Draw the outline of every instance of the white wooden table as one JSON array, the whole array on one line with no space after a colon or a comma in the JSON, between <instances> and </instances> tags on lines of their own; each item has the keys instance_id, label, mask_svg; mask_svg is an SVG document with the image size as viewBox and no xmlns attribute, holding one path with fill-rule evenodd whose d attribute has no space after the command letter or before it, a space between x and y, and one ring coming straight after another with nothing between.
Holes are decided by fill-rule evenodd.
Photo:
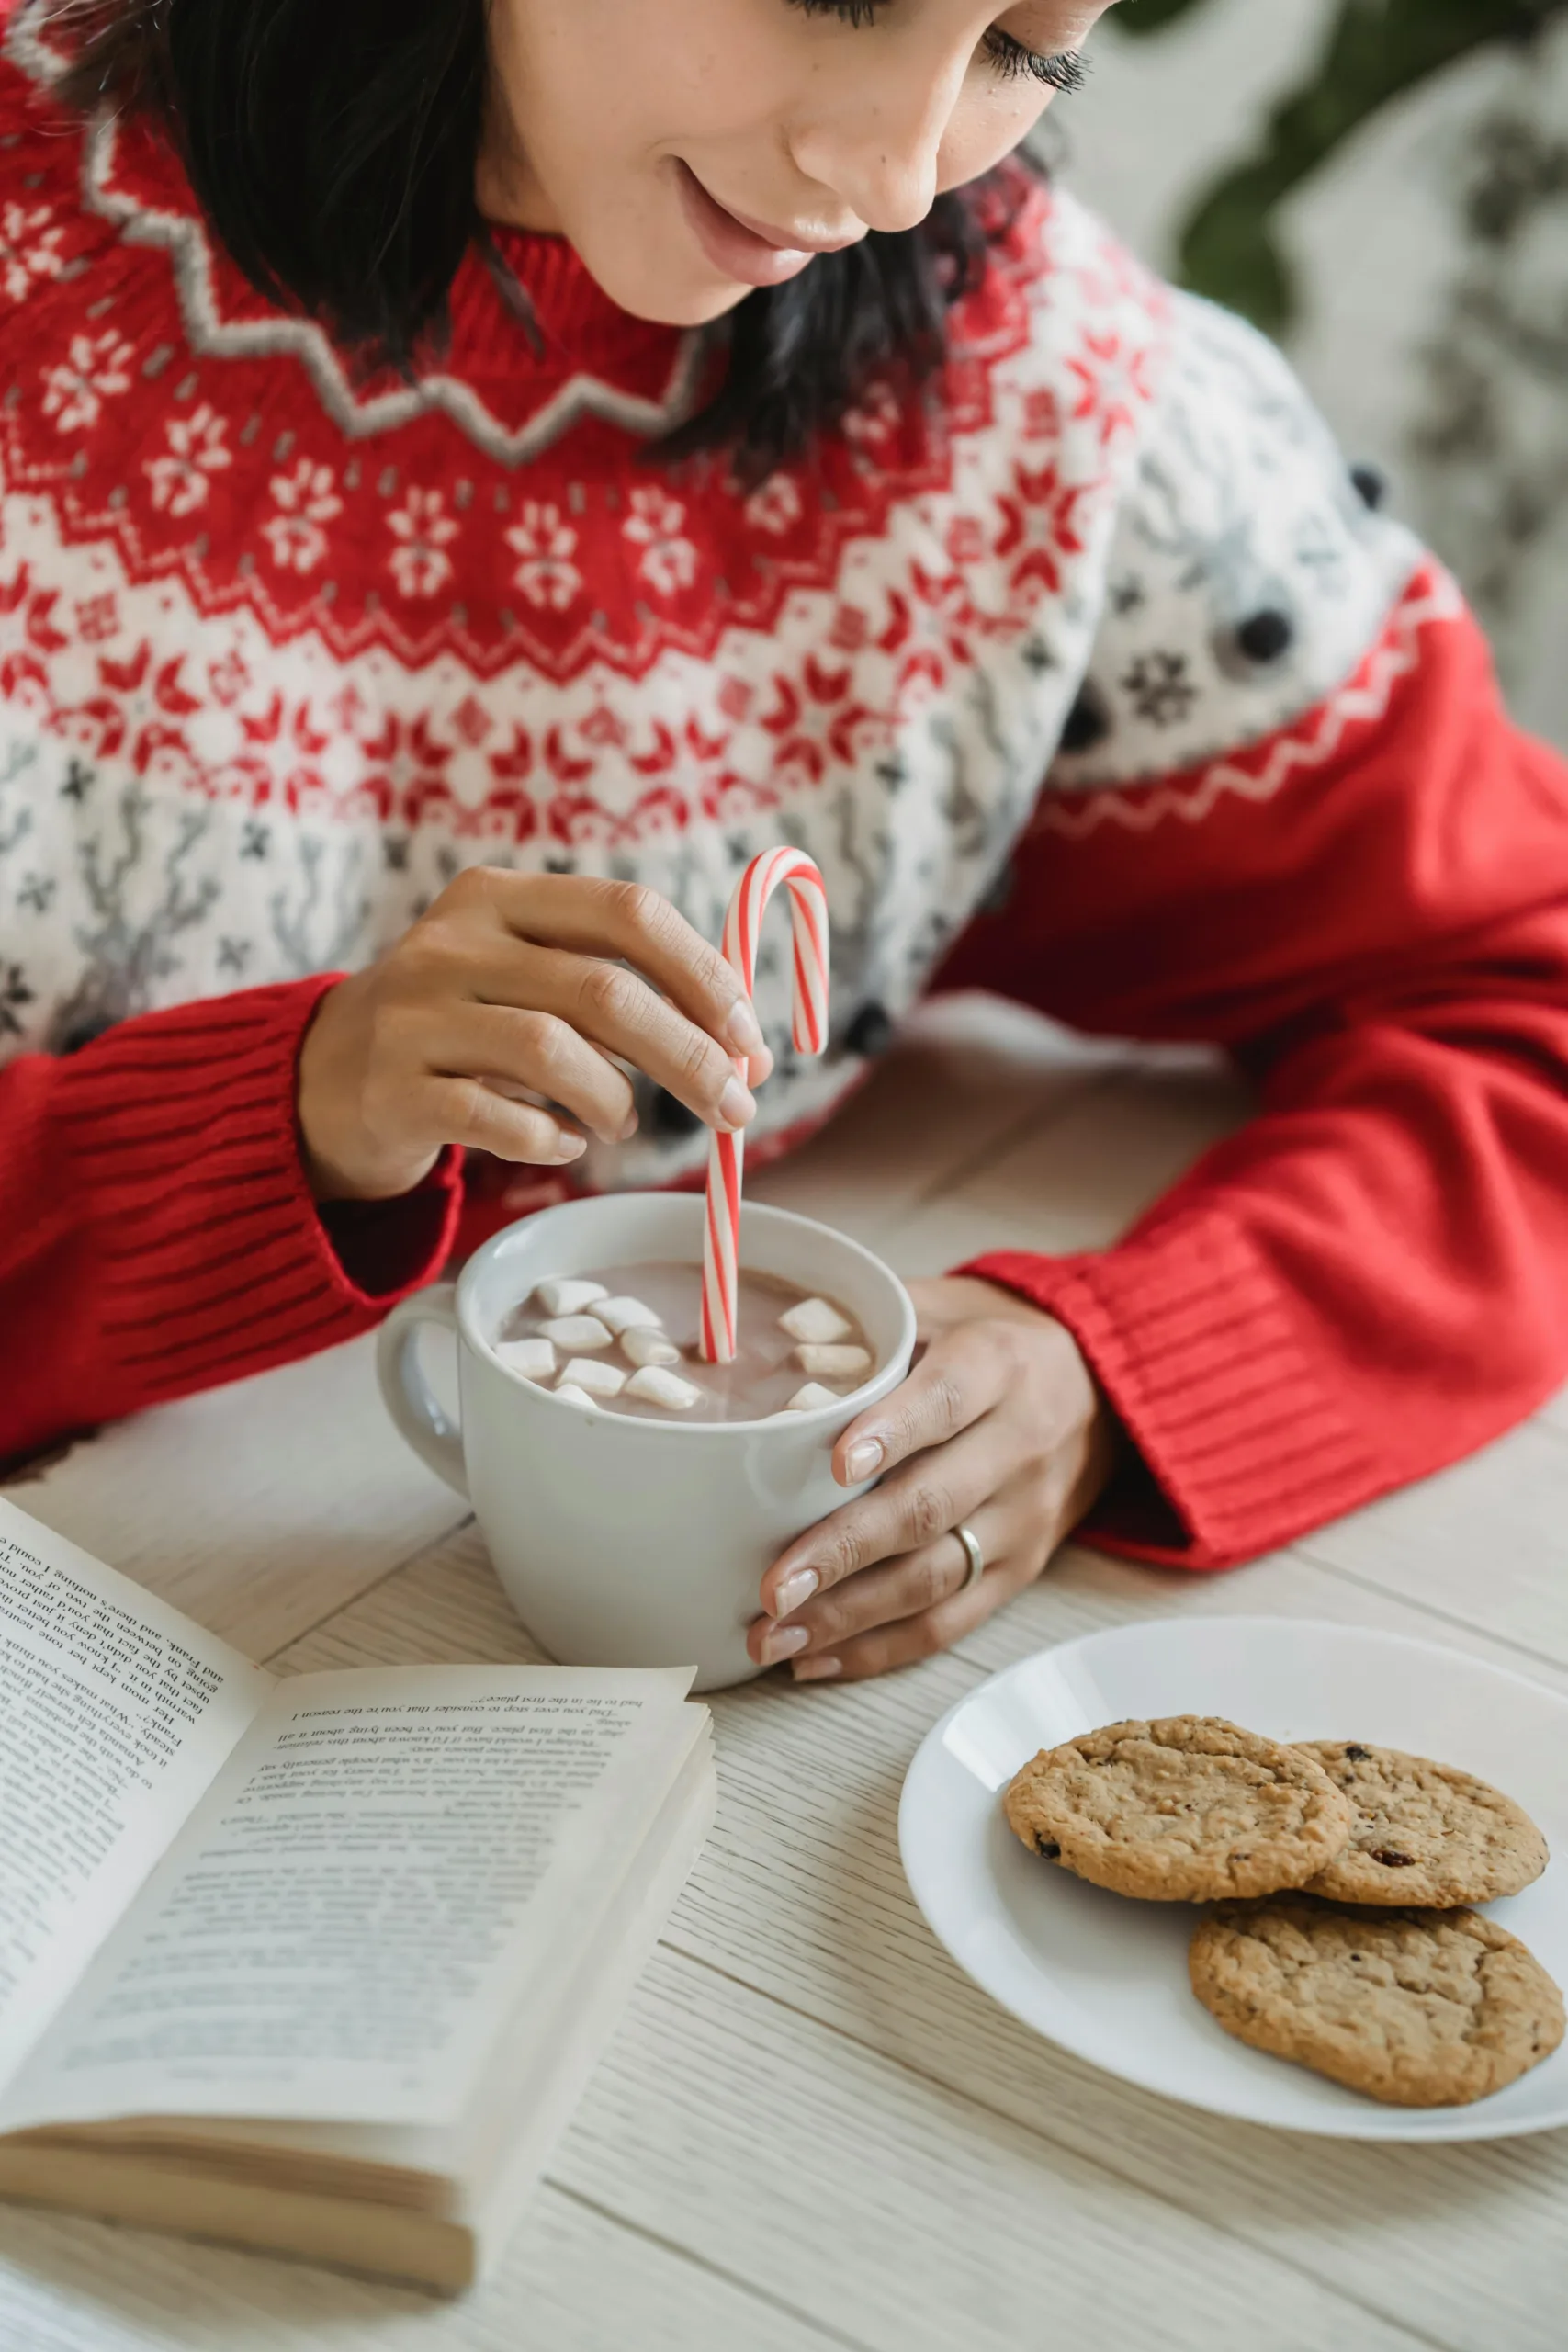
<instances>
[{"instance_id":1,"label":"white wooden table","mask_svg":"<svg viewBox=\"0 0 1568 2352\"><path fill-rule=\"evenodd\" d=\"M1074 1550L1035 1590L949 1656L884 1684L796 1690L772 1679L716 1702L722 1802L708 1849L496 2281L456 2306L305 2267L0 2207L0 2352L1562 2352L1568 2340L1568 2133L1493 2145L1393 2150L1294 2139L1208 2119L1122 2087L1029 2035L965 1982L927 1932L903 1884L894 1831L900 1780L923 1731L955 1697L1007 1661L1082 1630L1150 1615L1241 1609L1399 1628L1484 1655L1568 1690L1568 1398L1483 1457L1229 1578L1167 1577ZM8 1491L23 1506L275 1667L536 1656L496 1588L471 1522L385 1427L365 1342L112 1429ZM1004 1239L1056 1250L1103 1240L1246 1107L1226 1080L1191 1056L1149 1064L1071 1045L1022 1016L958 1003L932 1009L830 1135L753 1190L836 1222L919 1274Z\"/></svg>"}]
</instances>

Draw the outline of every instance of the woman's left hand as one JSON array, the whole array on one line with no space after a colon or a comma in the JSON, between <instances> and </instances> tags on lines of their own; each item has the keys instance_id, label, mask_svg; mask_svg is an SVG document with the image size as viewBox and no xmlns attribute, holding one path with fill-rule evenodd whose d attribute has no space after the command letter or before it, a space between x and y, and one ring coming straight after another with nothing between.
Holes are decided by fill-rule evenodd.
<instances>
[{"instance_id":1,"label":"woman's left hand","mask_svg":"<svg viewBox=\"0 0 1568 2352\"><path fill-rule=\"evenodd\" d=\"M911 1283L923 1350L908 1377L887 1399L850 1424L834 1447L833 1475L845 1487L885 1473L876 1488L839 1510L794 1542L763 1576L762 1616L751 1626L748 1646L760 1665L791 1660L796 1679L863 1679L928 1657L966 1634L1037 1577L1106 1485L1114 1454L1114 1424L1071 1333L1045 1311L981 1280L961 1277ZM953 1530L967 1525L983 1551L986 1573L970 1586L967 1554Z\"/></svg>"}]
</instances>

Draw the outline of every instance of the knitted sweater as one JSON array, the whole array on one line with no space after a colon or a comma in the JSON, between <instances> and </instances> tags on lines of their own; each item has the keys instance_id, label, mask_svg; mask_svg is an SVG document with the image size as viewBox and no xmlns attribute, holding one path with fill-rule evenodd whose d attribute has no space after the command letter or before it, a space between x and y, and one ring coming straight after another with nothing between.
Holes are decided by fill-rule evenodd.
<instances>
[{"instance_id":1,"label":"knitted sweater","mask_svg":"<svg viewBox=\"0 0 1568 2352\"><path fill-rule=\"evenodd\" d=\"M1568 1374L1568 775L1504 718L1482 640L1446 574L1365 500L1279 355L1237 321L1158 287L1064 193L1032 193L955 317L953 357L933 412L879 388L803 459L748 492L717 458L671 469L649 447L703 395L705 345L615 311L562 242L503 230L458 275L450 345L415 384L355 379L315 326L269 311L213 246L177 166L142 130L61 117L34 16L21 11L0 60L0 1454L354 1335L449 1255L468 1187L470 1238L570 1180L450 1161L401 1201L318 1208L302 1178L293 1113L295 1058L321 989L387 944L465 864L641 877L713 937L742 863L781 839L809 849L827 876L833 927L831 1044L820 1064L780 1053L749 1152L780 1148L826 1117L920 993L941 985L997 990L1096 1033L1221 1044L1257 1082L1258 1110L1112 1249L1059 1258L1003 1251L976 1265L1068 1325L1136 1449L1095 1521L1100 1541L1198 1567L1231 1564L1463 1453L1529 1410ZM569 1181L641 1185L692 1179L705 1145L676 1105L644 1094L642 1132ZM768 942L760 1010L782 1023L786 991ZM532 336L501 279L529 294Z\"/></svg>"}]
</instances>

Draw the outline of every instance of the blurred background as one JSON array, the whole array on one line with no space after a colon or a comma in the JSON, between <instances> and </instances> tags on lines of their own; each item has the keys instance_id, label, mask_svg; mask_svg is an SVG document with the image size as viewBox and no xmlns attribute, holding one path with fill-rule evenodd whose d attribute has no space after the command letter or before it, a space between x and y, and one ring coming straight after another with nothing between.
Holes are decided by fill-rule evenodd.
<instances>
[{"instance_id":1,"label":"blurred background","mask_svg":"<svg viewBox=\"0 0 1568 2352\"><path fill-rule=\"evenodd\" d=\"M1095 35L1089 89L1054 112L1055 166L1161 270L1247 313L1282 341L1355 459L1375 463L1389 476L1393 506L1424 534L1458 574L1488 626L1517 717L1568 748L1568 0L1125 0Z\"/></svg>"}]
</instances>

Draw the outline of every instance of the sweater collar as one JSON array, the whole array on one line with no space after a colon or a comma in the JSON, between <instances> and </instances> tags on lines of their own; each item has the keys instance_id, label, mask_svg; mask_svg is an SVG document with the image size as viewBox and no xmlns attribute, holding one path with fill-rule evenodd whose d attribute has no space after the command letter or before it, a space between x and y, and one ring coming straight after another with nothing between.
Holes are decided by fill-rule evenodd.
<instances>
[{"instance_id":1,"label":"sweater collar","mask_svg":"<svg viewBox=\"0 0 1568 2352\"><path fill-rule=\"evenodd\" d=\"M89 130L85 186L89 207L115 223L127 243L164 247L169 255L186 336L194 353L215 358L254 356L261 349L296 356L333 421L356 438L396 428L424 410L441 409L485 452L506 465L527 462L580 422L592 418L640 439L665 435L693 411L705 373L703 335L635 319L609 300L565 239L497 225L489 230L491 251L469 247L450 292L450 338L412 383L384 371L364 378L315 322L279 313L253 289L212 238L177 156L146 126L107 120ZM508 276L527 300L506 299Z\"/></svg>"},{"instance_id":2,"label":"sweater collar","mask_svg":"<svg viewBox=\"0 0 1568 2352\"><path fill-rule=\"evenodd\" d=\"M484 232L491 251L471 255L482 265L479 270L466 269L459 279L464 294L484 277L490 282L473 306L473 325L482 334L500 311L509 325L519 322L503 292L507 278L524 294L538 335L536 345L525 326L524 336L537 365L590 373L629 390L648 390L668 375L683 338L681 330L636 318L612 302L565 237L486 222ZM508 352L515 359L515 339L506 336Z\"/></svg>"}]
</instances>

